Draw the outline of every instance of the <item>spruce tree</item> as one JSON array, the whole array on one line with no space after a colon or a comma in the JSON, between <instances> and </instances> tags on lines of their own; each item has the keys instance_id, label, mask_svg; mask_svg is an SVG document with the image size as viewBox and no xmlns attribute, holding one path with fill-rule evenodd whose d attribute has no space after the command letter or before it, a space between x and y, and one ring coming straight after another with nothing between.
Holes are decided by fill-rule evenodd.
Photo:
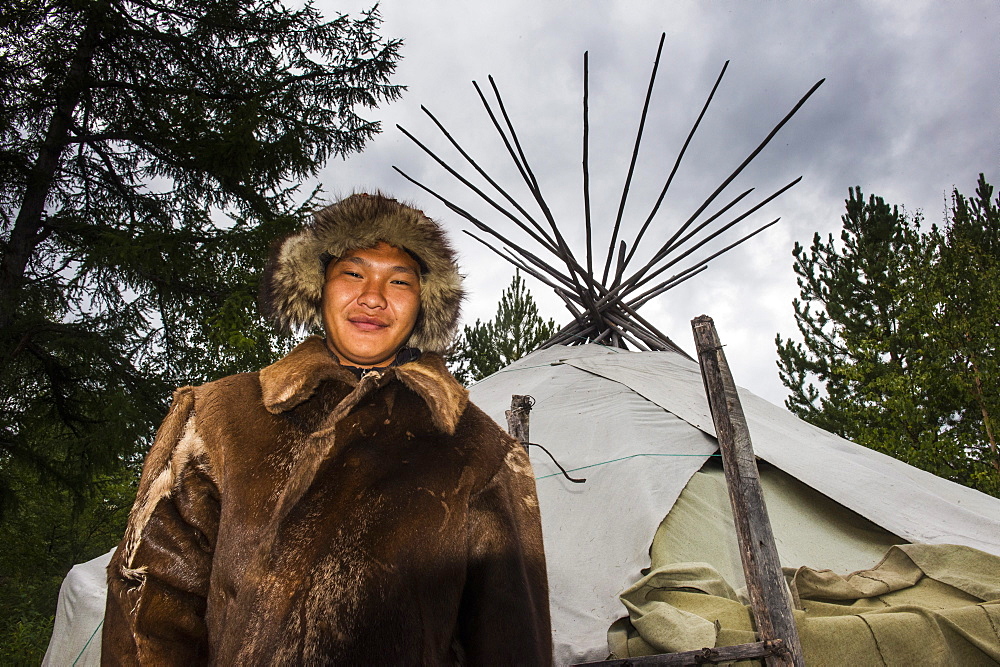
<instances>
[{"instance_id":1,"label":"spruce tree","mask_svg":"<svg viewBox=\"0 0 1000 667\"><path fill-rule=\"evenodd\" d=\"M990 187L981 174L977 198L970 202L956 190L945 227L920 231L920 216L909 216L874 195L865 200L859 188L851 190L839 242L816 235L808 252L797 243L792 253L801 297L792 302L802 343L777 335L779 376L790 392L785 405L794 413L816 425L938 475L994 495L1000 495L1000 467L996 447L997 384L1000 368L994 361L1000 340L1000 221Z\"/></svg>"},{"instance_id":2,"label":"spruce tree","mask_svg":"<svg viewBox=\"0 0 1000 667\"><path fill-rule=\"evenodd\" d=\"M457 379L465 384L477 381L497 371L533 351L555 333L556 327L554 320L544 321L539 314L537 305L517 271L511 283L501 296L496 315L493 320L484 323L477 319L473 326L465 326L454 347L454 352L450 358L453 371Z\"/></svg>"},{"instance_id":3,"label":"spruce tree","mask_svg":"<svg viewBox=\"0 0 1000 667\"><path fill-rule=\"evenodd\" d=\"M939 410L948 411L942 434L944 444L938 464L942 475L1000 497L1000 454L997 442L1000 411L1000 243L1000 198L993 198L994 189L980 173L975 196L969 199L955 189L952 194L949 220L943 229L934 228L927 238L933 249L931 269L923 274L917 293L919 305L906 315L929 333L924 338L923 375L933 380L928 386L928 396L938 396Z\"/></svg>"}]
</instances>

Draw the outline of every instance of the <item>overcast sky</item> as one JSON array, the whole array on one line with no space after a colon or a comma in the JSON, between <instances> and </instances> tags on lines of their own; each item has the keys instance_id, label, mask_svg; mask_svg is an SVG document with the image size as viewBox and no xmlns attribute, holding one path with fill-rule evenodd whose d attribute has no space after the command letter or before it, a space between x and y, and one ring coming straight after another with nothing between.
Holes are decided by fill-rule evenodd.
<instances>
[{"instance_id":1,"label":"overcast sky","mask_svg":"<svg viewBox=\"0 0 1000 667\"><path fill-rule=\"evenodd\" d=\"M777 377L774 335L796 333L790 302L798 293L791 265L793 242L838 231L848 188L855 185L940 223L951 187L972 195L979 171L1000 186L1000 4L997 0L877 2L804 2L587 0L477 3L442 0L383 0L383 35L405 39L395 82L408 87L401 100L374 111L384 129L363 154L330 162L319 178L330 200L361 190L379 189L416 204L448 227L459 249L469 295L463 314L467 323L491 318L514 269L461 232L470 225L395 173L394 165L522 242L511 224L487 208L394 127L399 123L466 175L473 173L419 107L426 106L483 167L527 207L528 194L470 83L493 75L545 196L562 231L580 258L585 257L581 163L583 52L590 51L591 191L597 257L606 254L660 33L667 35L621 235L629 244L658 196L677 154L724 63L730 61L726 76L635 259L647 258L744 159L817 80L827 79L823 86L719 200L717 205L752 186L754 203L800 175L803 182L745 222L745 233L780 216L781 222L733 252L712 262L707 271L643 307L641 313L688 351L693 349L689 320L702 313L714 317L737 383L780 405L786 393ZM571 316L545 285L527 278L544 315L564 325ZM323 0L317 4L326 13L359 11L366 3Z\"/></svg>"}]
</instances>

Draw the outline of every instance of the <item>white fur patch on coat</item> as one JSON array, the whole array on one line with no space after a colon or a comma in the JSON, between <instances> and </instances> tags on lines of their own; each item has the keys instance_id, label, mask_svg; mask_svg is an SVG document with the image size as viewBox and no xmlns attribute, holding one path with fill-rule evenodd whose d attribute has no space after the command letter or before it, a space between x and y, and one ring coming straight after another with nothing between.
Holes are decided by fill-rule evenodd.
<instances>
[{"instance_id":1,"label":"white fur patch on coat","mask_svg":"<svg viewBox=\"0 0 1000 667\"><path fill-rule=\"evenodd\" d=\"M129 579L138 580L144 573L144 568L133 569L133 560L142 540L143 532L157 505L162 501L170 497L181 473L191 460L205 453L205 443L197 432L195 424L195 414L191 412L185 424L183 433L173 450L166 464L155 477L143 496L137 499L131 512L124 540L122 575Z\"/></svg>"}]
</instances>

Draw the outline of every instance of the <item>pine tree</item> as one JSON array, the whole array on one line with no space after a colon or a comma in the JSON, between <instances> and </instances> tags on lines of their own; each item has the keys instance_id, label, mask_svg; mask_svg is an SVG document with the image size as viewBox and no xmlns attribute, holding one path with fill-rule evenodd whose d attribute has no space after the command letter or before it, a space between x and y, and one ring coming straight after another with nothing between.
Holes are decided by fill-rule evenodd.
<instances>
[{"instance_id":1,"label":"pine tree","mask_svg":"<svg viewBox=\"0 0 1000 667\"><path fill-rule=\"evenodd\" d=\"M554 320L544 321L539 314L537 305L517 271L511 283L501 297L496 315L493 320L483 323L477 319L473 326L465 326L455 345L454 352L450 358L453 371L457 379L465 384L477 381L497 371L533 351L555 333L556 327Z\"/></svg>"},{"instance_id":2,"label":"pine tree","mask_svg":"<svg viewBox=\"0 0 1000 667\"><path fill-rule=\"evenodd\" d=\"M918 290L919 306L908 313L910 319L919 320L932 333L925 337L925 347L935 353L923 355L925 374L934 380L929 387L929 395L942 394L950 400L940 400L941 409L949 411L945 435L954 458L943 463L946 476L1000 497L1000 453L997 445L1000 408L1000 271L1000 197L992 200L994 189L980 173L975 197L971 200L953 190L949 224L943 229L932 229L928 239L934 250L932 267Z\"/></svg>"},{"instance_id":3,"label":"pine tree","mask_svg":"<svg viewBox=\"0 0 1000 667\"><path fill-rule=\"evenodd\" d=\"M790 392L785 406L810 423L944 477L995 495L1000 494L1000 475L996 450L997 395L993 388L1000 377L994 359L1000 336L997 320L1000 309L1000 223L990 199L992 190L981 175L977 199L970 203L956 190L946 228L921 232L919 215L911 217L874 196L865 201L859 187L851 191L839 243L816 235L808 252L797 243L793 251L801 298L792 301L802 343L777 336L779 376Z\"/></svg>"}]
</instances>

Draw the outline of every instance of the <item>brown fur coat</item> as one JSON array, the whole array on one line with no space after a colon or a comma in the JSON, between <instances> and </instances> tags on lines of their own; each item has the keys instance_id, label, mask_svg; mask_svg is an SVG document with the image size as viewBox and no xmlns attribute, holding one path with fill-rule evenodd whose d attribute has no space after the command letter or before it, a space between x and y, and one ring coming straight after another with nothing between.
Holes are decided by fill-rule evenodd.
<instances>
[{"instance_id":1,"label":"brown fur coat","mask_svg":"<svg viewBox=\"0 0 1000 667\"><path fill-rule=\"evenodd\" d=\"M524 450L473 404L436 354L358 380L332 357L321 339L311 337L280 361L258 373L236 375L196 388L181 388L148 456L127 532L111 562L103 649L104 664L486 664L549 664L551 647L546 577L537 501L531 469Z\"/></svg>"}]
</instances>

